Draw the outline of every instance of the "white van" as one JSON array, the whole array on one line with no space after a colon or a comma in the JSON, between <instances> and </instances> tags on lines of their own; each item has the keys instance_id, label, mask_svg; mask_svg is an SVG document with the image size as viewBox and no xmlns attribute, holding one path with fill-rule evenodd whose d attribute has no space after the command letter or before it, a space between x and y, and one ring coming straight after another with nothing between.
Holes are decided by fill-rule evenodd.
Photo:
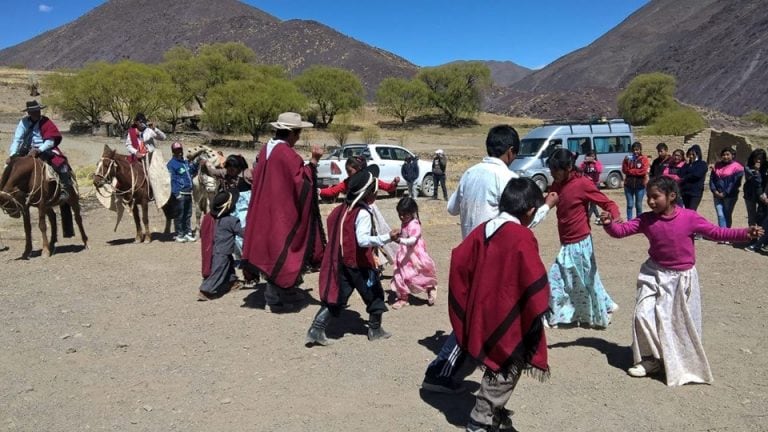
<instances>
[{"instance_id":1,"label":"white van","mask_svg":"<svg viewBox=\"0 0 768 432\"><path fill-rule=\"evenodd\" d=\"M619 188L622 184L621 166L625 157L631 155L631 145L634 141L631 125L622 119L612 119L593 123L550 123L533 129L522 139L520 149L515 160L508 167L522 177L531 177L544 192L553 180L547 165L547 158L557 148L566 148L578 154L576 165L579 166L587 152L594 150L603 167L600 179L608 188Z\"/></svg>"}]
</instances>

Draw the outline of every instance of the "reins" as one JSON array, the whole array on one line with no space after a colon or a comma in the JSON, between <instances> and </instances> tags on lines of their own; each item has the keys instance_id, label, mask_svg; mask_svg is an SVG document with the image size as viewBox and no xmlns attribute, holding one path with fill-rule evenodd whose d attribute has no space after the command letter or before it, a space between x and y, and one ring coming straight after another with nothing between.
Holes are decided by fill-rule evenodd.
<instances>
[{"instance_id":1,"label":"reins","mask_svg":"<svg viewBox=\"0 0 768 432\"><path fill-rule=\"evenodd\" d=\"M122 190L118 189L116 184L114 192L113 192L108 195L103 195L101 186L96 188L97 192L103 197L108 198L113 194L120 197L125 201L132 203L134 201L133 196L138 190L142 189L147 182L147 174L145 170L141 184L136 185L136 175L132 163L128 163L130 170L131 185L129 189ZM94 177L100 177L106 183L112 179L117 177L117 173L120 168L120 164L113 158L101 157L101 159L97 165L96 173L94 173ZM104 175L102 175L104 163L105 159L109 164ZM130 200L123 196L128 194L132 195ZM114 170L114 174L112 174L113 168Z\"/></svg>"}]
</instances>

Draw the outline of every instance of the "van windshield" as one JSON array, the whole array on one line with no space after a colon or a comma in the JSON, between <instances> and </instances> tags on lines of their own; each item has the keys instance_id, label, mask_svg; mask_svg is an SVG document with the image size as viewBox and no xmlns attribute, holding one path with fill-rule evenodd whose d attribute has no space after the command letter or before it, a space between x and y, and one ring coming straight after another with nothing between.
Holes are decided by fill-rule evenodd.
<instances>
[{"instance_id":1,"label":"van windshield","mask_svg":"<svg viewBox=\"0 0 768 432\"><path fill-rule=\"evenodd\" d=\"M518 156L535 156L538 152L546 140L547 139L541 138L531 138L527 139L521 139L520 151L518 152Z\"/></svg>"}]
</instances>

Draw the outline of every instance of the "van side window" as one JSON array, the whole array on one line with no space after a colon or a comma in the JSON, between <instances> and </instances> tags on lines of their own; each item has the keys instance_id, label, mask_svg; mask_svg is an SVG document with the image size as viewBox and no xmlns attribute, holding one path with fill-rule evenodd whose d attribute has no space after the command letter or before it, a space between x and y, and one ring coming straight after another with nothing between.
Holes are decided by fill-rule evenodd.
<instances>
[{"instance_id":1,"label":"van side window","mask_svg":"<svg viewBox=\"0 0 768 432\"><path fill-rule=\"evenodd\" d=\"M629 136L614 136L610 137L595 137L594 139L595 149L598 154L605 153L626 153L630 151L631 139Z\"/></svg>"},{"instance_id":2,"label":"van side window","mask_svg":"<svg viewBox=\"0 0 768 432\"><path fill-rule=\"evenodd\" d=\"M568 138L567 141L568 150L575 153L584 154L588 153L591 149L591 145L590 138L586 137L581 138Z\"/></svg>"},{"instance_id":3,"label":"van side window","mask_svg":"<svg viewBox=\"0 0 768 432\"><path fill-rule=\"evenodd\" d=\"M550 140L549 140L548 144L541 156L543 158L547 158L557 149L562 148L562 139L552 139Z\"/></svg>"}]
</instances>

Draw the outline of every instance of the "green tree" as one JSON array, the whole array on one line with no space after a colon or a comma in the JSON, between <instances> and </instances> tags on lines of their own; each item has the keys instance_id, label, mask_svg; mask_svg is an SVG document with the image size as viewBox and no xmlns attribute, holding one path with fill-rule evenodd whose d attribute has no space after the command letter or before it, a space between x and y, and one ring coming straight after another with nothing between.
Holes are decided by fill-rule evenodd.
<instances>
[{"instance_id":1,"label":"green tree","mask_svg":"<svg viewBox=\"0 0 768 432\"><path fill-rule=\"evenodd\" d=\"M705 128L707 124L703 117L694 109L685 107L676 107L665 112L655 119L653 123L645 130L645 134L656 135L674 135L679 136L691 134L699 131Z\"/></svg>"},{"instance_id":2,"label":"green tree","mask_svg":"<svg viewBox=\"0 0 768 432\"><path fill-rule=\"evenodd\" d=\"M104 80L105 74L104 70L110 68L108 64L102 62L89 64L79 71L51 74L44 78L46 87L50 89L50 96L46 98L46 102L62 114L65 119L88 123L95 128L101 124L101 118L107 112L108 89Z\"/></svg>"},{"instance_id":3,"label":"green tree","mask_svg":"<svg viewBox=\"0 0 768 432\"><path fill-rule=\"evenodd\" d=\"M149 118L160 114L166 100L170 97L169 92L173 87L173 83L167 72L157 66L151 66L130 61L123 61L116 64L108 65L101 70L100 78L103 82L106 94L106 109L112 116L123 131L127 129L136 113L142 112Z\"/></svg>"},{"instance_id":4,"label":"green tree","mask_svg":"<svg viewBox=\"0 0 768 432\"><path fill-rule=\"evenodd\" d=\"M215 131L222 132L249 133L256 142L260 135L266 128L269 122L274 120L279 113L289 111L300 111L306 106L307 100L298 90L294 84L286 79L269 76L260 76L256 79L231 81L215 87L209 92L207 105L204 111L204 121L210 125Z\"/></svg>"},{"instance_id":5,"label":"green tree","mask_svg":"<svg viewBox=\"0 0 768 432\"><path fill-rule=\"evenodd\" d=\"M416 79L410 80L398 78L386 78L380 84L376 95L377 109L381 114L391 116L400 120L402 124L406 123L407 118L420 112L428 105L429 99L429 89L424 82Z\"/></svg>"},{"instance_id":6,"label":"green tree","mask_svg":"<svg viewBox=\"0 0 768 432\"><path fill-rule=\"evenodd\" d=\"M484 91L491 87L490 69L485 65L479 62L467 62L422 69L416 77L425 83L430 92L429 97L431 105L442 112L446 125L457 126L463 117L474 116L480 109Z\"/></svg>"},{"instance_id":7,"label":"green tree","mask_svg":"<svg viewBox=\"0 0 768 432\"><path fill-rule=\"evenodd\" d=\"M324 66L312 66L297 77L295 81L300 90L304 93L315 106L319 117L319 126L326 127L332 123L335 116L355 110L363 106L364 100L364 89L358 77L350 71Z\"/></svg>"},{"instance_id":8,"label":"green tree","mask_svg":"<svg viewBox=\"0 0 768 432\"><path fill-rule=\"evenodd\" d=\"M636 76L620 94L618 98L618 110L620 115L631 123L638 125L645 125L653 123L656 119L668 111L677 107L674 97L676 86L676 79L670 75L656 72Z\"/></svg>"}]
</instances>

